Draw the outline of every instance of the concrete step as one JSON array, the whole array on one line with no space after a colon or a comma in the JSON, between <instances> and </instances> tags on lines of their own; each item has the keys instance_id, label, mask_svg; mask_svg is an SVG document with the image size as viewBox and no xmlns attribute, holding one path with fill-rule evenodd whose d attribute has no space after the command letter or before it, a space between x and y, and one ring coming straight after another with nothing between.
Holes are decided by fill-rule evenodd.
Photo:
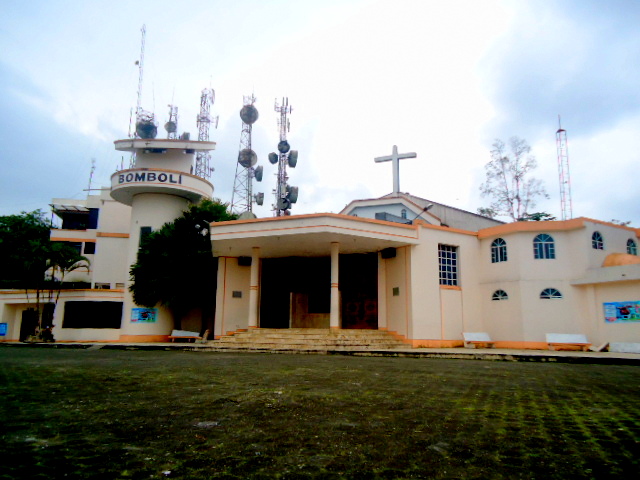
<instances>
[{"instance_id":1,"label":"concrete step","mask_svg":"<svg viewBox=\"0 0 640 480\"><path fill-rule=\"evenodd\" d=\"M403 348L407 346L401 341L385 331L352 329L344 330L314 329L297 329L254 329L244 332L239 332L233 335L225 336L209 344L221 349L250 350L307 350L311 351L328 350L369 350Z\"/></svg>"}]
</instances>

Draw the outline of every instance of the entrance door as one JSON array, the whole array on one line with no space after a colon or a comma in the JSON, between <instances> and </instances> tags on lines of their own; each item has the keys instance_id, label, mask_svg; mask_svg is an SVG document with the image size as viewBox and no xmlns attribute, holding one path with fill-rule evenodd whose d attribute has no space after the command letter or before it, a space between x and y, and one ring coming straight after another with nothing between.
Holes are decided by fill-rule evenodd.
<instances>
[{"instance_id":1,"label":"entrance door","mask_svg":"<svg viewBox=\"0 0 640 480\"><path fill-rule=\"evenodd\" d=\"M317 326L315 322L309 323L311 317L302 319L299 315L328 315L330 306L330 259L326 257L287 257L272 259L267 258L262 260L262 270L260 304L260 318L259 322L261 328L280 328ZM293 322L295 313L297 321ZM306 310L302 314L301 309Z\"/></svg>"},{"instance_id":2,"label":"entrance door","mask_svg":"<svg viewBox=\"0 0 640 480\"><path fill-rule=\"evenodd\" d=\"M378 329L377 276L378 266L376 253L340 255L339 281L342 303L341 319L342 329Z\"/></svg>"}]
</instances>

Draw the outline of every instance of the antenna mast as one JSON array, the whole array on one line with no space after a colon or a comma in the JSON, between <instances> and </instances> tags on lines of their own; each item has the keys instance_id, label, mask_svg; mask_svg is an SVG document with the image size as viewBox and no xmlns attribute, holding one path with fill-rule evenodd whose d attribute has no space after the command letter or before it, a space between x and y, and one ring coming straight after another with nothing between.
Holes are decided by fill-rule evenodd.
<instances>
[{"instance_id":1,"label":"antenna mast","mask_svg":"<svg viewBox=\"0 0 640 480\"><path fill-rule=\"evenodd\" d=\"M213 89L209 88L202 89L200 104L200 112L197 117L198 141L209 141L210 126L213 121L215 129L218 123L218 116L211 118L210 111L212 105L215 101L215 93ZM211 172L215 169L210 166L211 154L207 151L200 151L196 154L195 175L204 178L210 178Z\"/></svg>"},{"instance_id":2,"label":"antenna mast","mask_svg":"<svg viewBox=\"0 0 640 480\"><path fill-rule=\"evenodd\" d=\"M138 121L142 111L141 107L141 103L143 79L144 53L145 49L146 27L143 23L141 30L141 47L140 58L138 62L137 62L139 70L139 79L137 95L136 116L136 120Z\"/></svg>"},{"instance_id":3,"label":"antenna mast","mask_svg":"<svg viewBox=\"0 0 640 480\"><path fill-rule=\"evenodd\" d=\"M276 100L274 110L280 114L278 124L280 132L280 140L277 147L278 153L273 152L269 154L269 159L270 163L274 164L278 163L277 185L273 192L275 195L275 203L273 206L274 216L278 217L290 215L290 209L293 203L297 203L298 193L298 187L287 185L288 177L286 169L287 165L294 169L297 163L298 152L291 149L286 137L290 129L290 124L287 115L292 112L292 108L289 104L288 97L283 97L281 105Z\"/></svg>"},{"instance_id":4,"label":"antenna mast","mask_svg":"<svg viewBox=\"0 0 640 480\"><path fill-rule=\"evenodd\" d=\"M560 115L558 115L559 127L556 133L557 154L558 159L560 194L561 208L561 220L567 220L572 218L572 210L571 187L569 168L569 161L566 130L562 129Z\"/></svg>"},{"instance_id":5,"label":"antenna mast","mask_svg":"<svg viewBox=\"0 0 640 480\"><path fill-rule=\"evenodd\" d=\"M240 149L236 166L236 172L231 203L231 209L233 213L240 214L247 212L249 217L255 218L252 212L252 207L254 202L261 206L264 200L264 193L259 193L254 196L252 192L253 177L259 182L263 179L263 166L254 167L257 162L257 155L252 149L251 138L252 130L252 126L257 120L259 116L258 111L254 105L257 98L253 95L243 97L243 106L240 112L240 116L242 120L242 127L240 143Z\"/></svg>"},{"instance_id":6,"label":"antenna mast","mask_svg":"<svg viewBox=\"0 0 640 480\"><path fill-rule=\"evenodd\" d=\"M88 187L88 191L91 191L92 178L94 174L96 166L96 160L97 159L93 158L91 160L91 166L89 178Z\"/></svg>"}]
</instances>

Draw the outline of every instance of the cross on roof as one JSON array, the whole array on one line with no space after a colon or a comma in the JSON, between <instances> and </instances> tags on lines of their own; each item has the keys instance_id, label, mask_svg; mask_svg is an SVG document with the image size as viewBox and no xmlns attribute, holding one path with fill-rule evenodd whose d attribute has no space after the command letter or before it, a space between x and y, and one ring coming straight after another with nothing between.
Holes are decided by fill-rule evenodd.
<instances>
[{"instance_id":1,"label":"cross on roof","mask_svg":"<svg viewBox=\"0 0 640 480\"><path fill-rule=\"evenodd\" d=\"M398 150L396 144L393 147L392 155L388 156L374 158L374 162L383 162L390 161L392 162L393 182L393 193L396 194L400 193L399 182L399 160L404 159L411 158L415 158L418 156L415 152L400 154L398 154Z\"/></svg>"}]
</instances>

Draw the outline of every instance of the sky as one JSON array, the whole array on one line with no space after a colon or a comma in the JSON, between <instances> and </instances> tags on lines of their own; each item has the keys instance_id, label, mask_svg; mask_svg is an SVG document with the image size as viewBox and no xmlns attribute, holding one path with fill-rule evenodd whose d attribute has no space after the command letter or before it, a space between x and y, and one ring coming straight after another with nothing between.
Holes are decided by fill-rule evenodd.
<instances>
[{"instance_id":1,"label":"sky","mask_svg":"<svg viewBox=\"0 0 640 480\"><path fill-rule=\"evenodd\" d=\"M374 163L374 157L390 155L394 144L400 153L417 152L417 158L400 161L400 190L472 212L491 203L479 193L494 140L518 136L528 141L539 164L533 175L543 181L550 198L540 200L534 209L561 216L556 139L559 114L568 138L573 217L628 221L640 228L640 190L636 182L640 157L640 1L631 0L536 0L450 0L303 0L120 1L36 0L26 3L1 0L3 14L0 23L0 216L46 208L53 198L83 199L88 191L92 159L96 159L91 188L109 187L111 175L129 160L113 149L113 141L128 136L131 109L136 106L142 24L146 28L142 107L155 113L162 137L170 103L178 107L179 129L197 138L196 118L203 88L213 87L216 97L211 113L219 118L217 129L211 129L214 196L230 203L240 142L242 96L254 94L260 117L253 127L252 145L265 172L263 182L254 184L254 192L265 192L264 206L253 208L258 217L270 217L277 169L266 160L280 140L274 101L287 96L292 109L288 141L300 154L296 168L288 170L290 184L299 187L299 198L291 213L338 212L353 199L379 197L392 191L391 163Z\"/></svg>"}]
</instances>

